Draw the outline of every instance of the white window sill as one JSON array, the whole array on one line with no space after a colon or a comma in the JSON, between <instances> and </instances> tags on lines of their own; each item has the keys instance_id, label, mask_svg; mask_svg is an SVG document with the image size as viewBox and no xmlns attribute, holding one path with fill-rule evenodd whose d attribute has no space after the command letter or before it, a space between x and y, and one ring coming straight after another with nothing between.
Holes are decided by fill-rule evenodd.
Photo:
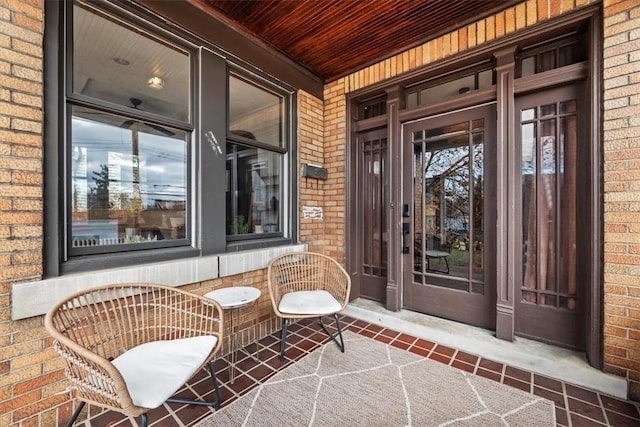
<instances>
[{"instance_id":1,"label":"white window sill","mask_svg":"<svg viewBox=\"0 0 640 427\"><path fill-rule=\"evenodd\" d=\"M270 259L282 253L306 250L306 245L291 245L278 247L166 262L75 274L31 282L17 283L12 284L12 321L44 314L57 302L73 293L96 286L115 283L156 283L172 286L180 286L266 268Z\"/></svg>"}]
</instances>

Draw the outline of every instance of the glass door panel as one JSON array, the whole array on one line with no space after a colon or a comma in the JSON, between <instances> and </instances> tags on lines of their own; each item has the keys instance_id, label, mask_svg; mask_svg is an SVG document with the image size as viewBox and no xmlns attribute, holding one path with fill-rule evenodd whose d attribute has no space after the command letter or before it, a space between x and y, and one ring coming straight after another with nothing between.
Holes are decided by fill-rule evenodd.
<instances>
[{"instance_id":1,"label":"glass door panel","mask_svg":"<svg viewBox=\"0 0 640 427\"><path fill-rule=\"evenodd\" d=\"M363 213L362 217L364 229L363 238L363 274L386 278L387 239L386 226L386 213L384 207L386 203L386 198L384 182L386 151L386 138L364 141L362 149L363 167L362 182L363 180L362 192L363 204L366 208Z\"/></svg>"},{"instance_id":2,"label":"glass door panel","mask_svg":"<svg viewBox=\"0 0 640 427\"><path fill-rule=\"evenodd\" d=\"M473 130L470 121L452 124L442 128L435 128L413 133L414 203L414 280L420 283L482 293L483 269L482 255L483 245L483 138L482 119L474 123Z\"/></svg>"},{"instance_id":3,"label":"glass door panel","mask_svg":"<svg viewBox=\"0 0 640 427\"><path fill-rule=\"evenodd\" d=\"M575 276L576 201L575 178L575 164L570 164L567 159L575 161L576 143L576 125L575 114L558 117L558 104L548 104L521 110L522 155L523 269L522 302L568 309L576 309L575 280L569 279ZM563 102L563 110L568 108Z\"/></svg>"}]
</instances>

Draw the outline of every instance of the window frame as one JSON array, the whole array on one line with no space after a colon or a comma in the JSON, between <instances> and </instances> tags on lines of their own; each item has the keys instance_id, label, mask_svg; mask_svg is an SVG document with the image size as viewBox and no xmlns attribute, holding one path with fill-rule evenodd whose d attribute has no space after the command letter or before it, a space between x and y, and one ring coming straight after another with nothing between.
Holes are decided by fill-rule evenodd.
<instances>
[{"instance_id":1,"label":"window frame","mask_svg":"<svg viewBox=\"0 0 640 427\"><path fill-rule=\"evenodd\" d=\"M273 153L278 154L280 175L280 190L281 196L279 218L282 224L276 232L272 232L259 234L251 233L240 235L226 234L227 247L237 249L248 245L254 247L257 242L276 238L283 239L289 235L285 212L290 212L289 206L283 203L287 198L288 186L284 177L290 175L285 172L291 163L291 141L293 136L291 131L292 111L292 94L263 79L259 79L247 73L236 67L229 67L227 74L227 90L229 95L230 78L234 77L267 92L271 93L281 98L283 102L282 115L282 140L280 145L275 145L257 140L253 140L232 132L229 124L230 114L227 114L226 137L226 144L258 149ZM229 99L227 97L227 111L229 111L230 105Z\"/></svg>"},{"instance_id":2,"label":"window frame","mask_svg":"<svg viewBox=\"0 0 640 427\"><path fill-rule=\"evenodd\" d=\"M45 34L45 80L44 85L45 125L43 130L44 144L44 204L48 208L43 212L44 254L43 277L55 277L82 272L222 254L241 250L258 249L291 244L295 242L296 211L292 204L297 200L295 179L297 94L295 89L284 81L266 74L239 57L231 57L207 40L159 18L146 8L133 4L124 4L105 1L91 2L77 0L72 2L45 2L45 20L49 30ZM185 239L165 241L171 243L155 248L147 248L149 243L123 245L123 251L72 255L67 244L71 230L70 217L71 179L65 175L70 174L71 110L73 105L129 116L131 112L125 107L72 92L72 26L70 17L76 4L106 15L130 28L135 28L153 39L158 39L190 54L190 70L189 116L187 121L169 119L152 113L135 111L134 118L165 125L191 133L185 140L187 144L187 227ZM218 168L210 166L212 158L210 142L205 138L206 129L213 129L221 142L224 155L228 131L226 121L228 106L226 77L231 70L247 80L283 95L285 101L283 130L286 134L286 144L282 148L284 159L281 167L282 219L281 233L264 238L252 236L237 242L227 242L224 217L225 205L218 202L224 199L225 186L212 186L211 182L220 182L214 172ZM214 60L215 64L204 64L204 51ZM219 209L222 204L222 226L215 211ZM215 117L218 113L224 118L223 124ZM224 86L220 86L215 80L221 80ZM224 99L222 103L214 101Z\"/></svg>"},{"instance_id":3,"label":"window frame","mask_svg":"<svg viewBox=\"0 0 640 427\"><path fill-rule=\"evenodd\" d=\"M435 103L444 103L456 98L461 95L465 95L470 92L478 93L483 90L495 87L496 81L496 65L494 59L480 61L476 64L431 77L416 83L407 84L404 89L403 100L407 110L411 110L431 105ZM473 75L474 84L474 88L467 88L466 91L460 92L456 95L433 101L423 102L422 95L423 91L441 86ZM479 78L480 74L487 71L491 72L492 85L484 88L479 88ZM415 94L416 98L416 105L410 106L409 97Z\"/></svg>"},{"instance_id":4,"label":"window frame","mask_svg":"<svg viewBox=\"0 0 640 427\"><path fill-rule=\"evenodd\" d=\"M515 56L515 79L520 79L555 70L577 64L589 62L583 56L588 55L586 47L588 35L586 30L580 28L570 32L564 33L560 33L550 40L538 41L529 45L523 46L519 49ZM574 49L574 61L569 64L561 65L558 64L558 50L571 45ZM555 66L547 70L539 70L539 65L540 55L553 51L554 55ZM535 69L534 73L523 76L523 61L528 58L535 58Z\"/></svg>"},{"instance_id":5,"label":"window frame","mask_svg":"<svg viewBox=\"0 0 640 427\"><path fill-rule=\"evenodd\" d=\"M81 1L73 1L64 6L65 20L64 29L66 50L61 60L64 64L65 89L63 103L65 122L65 138L61 140L63 157L64 202L62 208L65 219L62 224L62 235L63 271L71 268L73 272L78 268L82 269L83 263L89 270L94 262L88 262L90 257L96 259L108 255L116 258L129 257L140 252L170 249L178 250L193 247L192 201L194 183L192 177L192 147L194 143L194 126L195 106L194 99L196 50L170 33L165 31L152 34L152 28L142 19L131 16L125 17L124 11L103 7ZM90 250L73 248L71 244L72 236L71 230L72 224L70 200L72 183L69 174L71 167L70 153L72 144L72 111L74 106L110 113L137 120L143 120L156 124L176 128L185 132L186 154L186 201L185 212L186 222L184 238L150 243L130 243L118 250L113 246L96 246ZM188 84L189 98L188 105L189 111L188 120L179 120L140 110L133 111L128 107L75 92L73 87L74 71L73 67L74 55L73 37L75 24L73 16L75 7L79 7L132 31L137 32L157 42L188 54L191 70Z\"/></svg>"}]
</instances>

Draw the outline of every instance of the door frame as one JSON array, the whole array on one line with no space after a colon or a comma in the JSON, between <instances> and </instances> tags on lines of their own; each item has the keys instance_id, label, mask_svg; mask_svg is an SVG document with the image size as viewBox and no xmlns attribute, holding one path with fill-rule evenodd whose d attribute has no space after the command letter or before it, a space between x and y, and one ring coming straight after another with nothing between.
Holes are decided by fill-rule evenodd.
<instances>
[{"instance_id":1,"label":"door frame","mask_svg":"<svg viewBox=\"0 0 640 427\"><path fill-rule=\"evenodd\" d=\"M417 127L423 130L425 125L438 127L452 123L468 122L480 118L484 118L483 143L483 235L484 257L483 284L485 293L479 293L455 291L450 288L427 284L423 286L414 284L414 242L417 216L415 212L413 193L414 182L412 176L413 166L404 164L403 186L399 191L403 197L401 203L409 208L409 216L403 216L403 223L408 224L409 232L407 238L409 253L405 253L403 259L403 307L423 312L429 311L433 314L489 329L495 328L495 309L496 301L495 278L495 230L491 228L491 224L495 224L496 198L495 192L496 166L496 117L495 113L496 103L492 101L455 110L440 113L402 123L402 135L403 161L408 160L414 149L412 141L405 138ZM428 304L430 299L436 304L429 310L421 305ZM468 138L474 133L470 129Z\"/></svg>"},{"instance_id":2,"label":"door frame","mask_svg":"<svg viewBox=\"0 0 640 427\"><path fill-rule=\"evenodd\" d=\"M531 28L521 30L476 48L439 60L415 70L348 92L346 129L347 141L347 183L346 240L345 244L347 267L351 274L357 264L354 260L358 252L353 225L358 221L352 202L358 184L351 167L356 157L352 142L356 133L377 127L388 127L390 177L388 181L389 189L399 188L399 168L400 124L405 121L492 100L497 100L497 135L498 139L497 190L498 205L496 235L498 251L497 272L496 337L510 341L514 340L514 276L516 272L513 256L507 256L509 251L515 251L513 238L517 223L509 218L509 208L515 201L512 187L507 186L509 178L514 172L509 165L509 158L514 155L509 146L514 137L514 96L548 84L548 75L515 79L515 54L519 47L547 39L581 25L588 29L588 43L589 61L568 74L563 71L556 77L565 82L578 78L586 78L588 134L592 147L587 164L592 179L589 184L588 222L591 235L587 263L591 265L588 276L586 321L584 325L587 340L586 353L590 365L599 369L603 367L603 212L602 174L603 160L601 134L601 87L602 19L599 5L592 5L540 23ZM408 109L404 108L403 88L415 82L453 72L471 64L491 59L496 61L496 86L490 89L473 91L449 101ZM393 311L401 310L401 270L396 267L401 264L401 213L396 200L390 199L389 204L389 262L386 309ZM365 100L381 95L387 98L387 114L362 120L358 118L358 106ZM351 296L355 298L360 295L355 290ZM391 198L395 192L389 191Z\"/></svg>"}]
</instances>

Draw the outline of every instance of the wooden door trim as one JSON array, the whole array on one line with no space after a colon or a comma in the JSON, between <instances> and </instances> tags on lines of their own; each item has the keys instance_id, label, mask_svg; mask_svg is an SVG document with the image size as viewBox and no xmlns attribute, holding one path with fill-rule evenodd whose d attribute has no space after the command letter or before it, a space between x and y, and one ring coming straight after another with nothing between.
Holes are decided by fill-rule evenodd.
<instances>
[{"instance_id":1,"label":"wooden door trim","mask_svg":"<svg viewBox=\"0 0 640 427\"><path fill-rule=\"evenodd\" d=\"M515 233L516 227L515 220L511 214L515 206L514 186L512 184L515 174L513 165L515 161L515 154L513 149L515 112L513 104L514 96L515 64L515 46L495 52L496 66L497 118L496 133L496 184L497 188L496 203L496 287L497 294L496 309L496 337L504 340L513 341L515 328L514 302L515 288Z\"/></svg>"},{"instance_id":2,"label":"wooden door trim","mask_svg":"<svg viewBox=\"0 0 640 427\"><path fill-rule=\"evenodd\" d=\"M345 215L346 226L345 235L345 249L346 269L351 278L351 290L350 301L361 296L361 277L359 268L362 257L362 249L357 238L358 214L360 207L352 201L357 200L360 181L359 173L358 132L356 119L346 120L346 134L348 138L348 142L346 152L346 163L347 167L346 180L346 192L345 196L347 201L345 205L346 210ZM350 98L348 106L349 116L358 111L357 104L357 100Z\"/></svg>"},{"instance_id":3,"label":"wooden door trim","mask_svg":"<svg viewBox=\"0 0 640 427\"><path fill-rule=\"evenodd\" d=\"M588 361L593 366L599 369L603 369L603 310L604 305L603 298L604 274L603 269L604 233L603 202L602 177L603 154L600 128L601 118L601 90L600 83L602 79L601 71L602 39L602 27L601 14L593 13L590 19L589 46L589 69L586 87L588 88L587 102L589 102L587 117L589 121L588 125L587 134L591 142L591 149L589 153L589 172L592 178L590 183L589 226L591 235L589 253L589 260L592 266L589 276L590 285L586 312L587 318L584 326L588 328L586 348Z\"/></svg>"},{"instance_id":4,"label":"wooden door trim","mask_svg":"<svg viewBox=\"0 0 640 427\"><path fill-rule=\"evenodd\" d=\"M387 90L388 163L388 191L389 197L388 216L388 240L386 309L393 311L399 311L402 307L402 264L401 241L401 223L402 219L400 205L402 197L399 191L393 191L393 189L402 188L402 139L399 113L402 102L403 93L400 86L396 86Z\"/></svg>"},{"instance_id":5,"label":"wooden door trim","mask_svg":"<svg viewBox=\"0 0 640 427\"><path fill-rule=\"evenodd\" d=\"M603 217L602 168L603 160L601 134L601 82L602 28L601 5L594 4L546 21L471 50L434 62L410 72L352 91L347 95L349 113L347 123L348 141L354 141L354 129L360 131L383 126L391 121L385 116L359 121L354 114L358 99L379 94L392 87L407 85L430 76L471 64L502 53L513 56L509 51L512 47L544 39L580 25L589 25L589 56L587 77L589 120L587 133L593 148L589 154L589 171L592 177L589 190L590 201L588 214L591 235L588 261L591 265L588 276L590 283L586 326L587 330L587 356L590 364L601 370L603 365L603 303L602 290L604 281L603 274ZM513 282L513 268L507 272L508 264L504 264L499 272L498 283L502 300L498 302L497 335L501 338L512 341L514 324L512 300L515 287L508 284ZM514 199L506 200L507 188L503 185L497 192L503 203L498 205L498 222L498 246L509 247L508 234L508 210ZM353 243L352 225L358 220L347 204L347 255L349 260L358 255ZM504 112L508 111L509 105L515 99L502 97L505 110L498 110L499 120L497 134L501 137L501 129L508 125ZM352 174L347 174L348 186L348 200L353 200L353 189L357 184ZM407 110L399 109L399 121L412 120L415 109ZM508 179L507 165L499 166L504 179ZM347 165L353 166L352 150L348 149ZM525 90L518 82L513 89L518 91ZM478 97L491 97L490 93L479 93ZM575 70L577 75L584 76L583 70ZM503 180L498 177L498 185L502 185ZM497 87L487 92L497 91ZM503 251L502 259L507 256ZM511 223L511 232L515 230Z\"/></svg>"}]
</instances>

